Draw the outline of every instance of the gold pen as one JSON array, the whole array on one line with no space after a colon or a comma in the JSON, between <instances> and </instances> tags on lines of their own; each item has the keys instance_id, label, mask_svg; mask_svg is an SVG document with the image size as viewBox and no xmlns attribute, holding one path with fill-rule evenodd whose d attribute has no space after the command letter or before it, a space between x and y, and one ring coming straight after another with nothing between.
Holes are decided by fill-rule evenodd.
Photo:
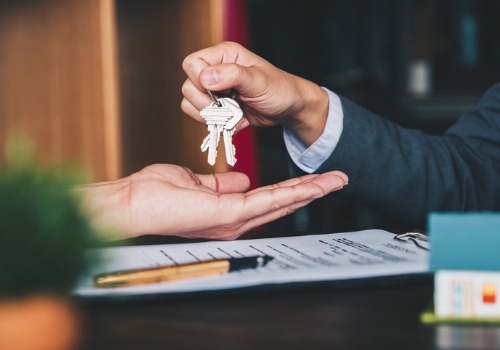
<instances>
[{"instance_id":1,"label":"gold pen","mask_svg":"<svg viewBox=\"0 0 500 350\"><path fill-rule=\"evenodd\" d=\"M183 279L200 277L218 274L223 274L244 269L257 268L264 266L274 258L270 256L254 256L248 257L213 260L186 264L137 269L118 271L100 274L94 277L94 282L97 287L105 288L120 287L138 285Z\"/></svg>"}]
</instances>

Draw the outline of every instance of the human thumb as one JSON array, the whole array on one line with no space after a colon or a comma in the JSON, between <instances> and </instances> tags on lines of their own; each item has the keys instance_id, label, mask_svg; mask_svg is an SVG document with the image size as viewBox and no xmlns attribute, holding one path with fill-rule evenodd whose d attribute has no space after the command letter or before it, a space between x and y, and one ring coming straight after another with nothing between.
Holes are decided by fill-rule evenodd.
<instances>
[{"instance_id":1,"label":"human thumb","mask_svg":"<svg viewBox=\"0 0 500 350\"><path fill-rule=\"evenodd\" d=\"M199 80L204 88L215 91L223 91L233 89L240 89L242 84L248 84L252 82L243 79L246 67L241 66L233 63L227 63L225 64L220 64L216 66L211 66L206 68L200 73Z\"/></svg>"}]
</instances>

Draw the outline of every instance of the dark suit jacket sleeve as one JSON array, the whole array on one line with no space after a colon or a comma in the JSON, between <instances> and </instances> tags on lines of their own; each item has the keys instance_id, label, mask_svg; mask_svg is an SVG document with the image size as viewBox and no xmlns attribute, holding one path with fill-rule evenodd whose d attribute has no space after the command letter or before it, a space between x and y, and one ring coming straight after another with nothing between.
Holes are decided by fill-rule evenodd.
<instances>
[{"instance_id":1,"label":"dark suit jacket sleeve","mask_svg":"<svg viewBox=\"0 0 500 350\"><path fill-rule=\"evenodd\" d=\"M466 113L442 136L432 136L416 130L403 128L368 111L345 98L341 98L344 115L344 128L336 149L317 171L342 170L349 176L349 185L337 194L396 219L412 227L425 228L427 214L432 211L500 211L500 83L489 89L474 109Z\"/></svg>"}]
</instances>

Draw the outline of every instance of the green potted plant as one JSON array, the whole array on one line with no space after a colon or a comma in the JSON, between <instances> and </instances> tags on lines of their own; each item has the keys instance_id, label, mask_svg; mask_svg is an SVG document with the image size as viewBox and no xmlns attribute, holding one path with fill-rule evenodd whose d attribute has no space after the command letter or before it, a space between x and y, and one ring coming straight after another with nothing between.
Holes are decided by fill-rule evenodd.
<instances>
[{"instance_id":1,"label":"green potted plant","mask_svg":"<svg viewBox=\"0 0 500 350\"><path fill-rule=\"evenodd\" d=\"M0 349L18 350L16 349L56 350L71 349L75 344L78 332L78 319L67 295L82 272L86 268L85 249L97 242L89 221L81 209L79 199L72 188L78 182L76 177L68 171L39 167L27 152L10 152L6 165L0 168Z\"/></svg>"}]
</instances>

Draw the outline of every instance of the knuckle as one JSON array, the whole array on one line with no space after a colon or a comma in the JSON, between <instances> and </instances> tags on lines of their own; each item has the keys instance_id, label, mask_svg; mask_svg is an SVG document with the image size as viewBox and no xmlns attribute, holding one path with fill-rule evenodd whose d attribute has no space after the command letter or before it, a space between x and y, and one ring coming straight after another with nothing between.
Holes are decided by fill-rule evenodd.
<instances>
[{"instance_id":1,"label":"knuckle","mask_svg":"<svg viewBox=\"0 0 500 350\"><path fill-rule=\"evenodd\" d=\"M223 50L225 50L229 49L235 45L235 43L230 41L222 41L216 45L217 47Z\"/></svg>"},{"instance_id":2,"label":"knuckle","mask_svg":"<svg viewBox=\"0 0 500 350\"><path fill-rule=\"evenodd\" d=\"M241 44L231 41L224 41L220 43L217 45L224 49L239 49L243 47Z\"/></svg>"},{"instance_id":3,"label":"knuckle","mask_svg":"<svg viewBox=\"0 0 500 350\"><path fill-rule=\"evenodd\" d=\"M184 96L185 95L186 95L191 91L190 86L191 85L187 79L182 85L181 90Z\"/></svg>"},{"instance_id":4,"label":"knuckle","mask_svg":"<svg viewBox=\"0 0 500 350\"><path fill-rule=\"evenodd\" d=\"M193 55L187 55L189 56L185 57L182 63L182 68L186 71L190 69L193 65L193 63L195 59Z\"/></svg>"},{"instance_id":5,"label":"knuckle","mask_svg":"<svg viewBox=\"0 0 500 350\"><path fill-rule=\"evenodd\" d=\"M181 102L181 109L184 113L188 114L189 112L189 102L184 98Z\"/></svg>"}]
</instances>

